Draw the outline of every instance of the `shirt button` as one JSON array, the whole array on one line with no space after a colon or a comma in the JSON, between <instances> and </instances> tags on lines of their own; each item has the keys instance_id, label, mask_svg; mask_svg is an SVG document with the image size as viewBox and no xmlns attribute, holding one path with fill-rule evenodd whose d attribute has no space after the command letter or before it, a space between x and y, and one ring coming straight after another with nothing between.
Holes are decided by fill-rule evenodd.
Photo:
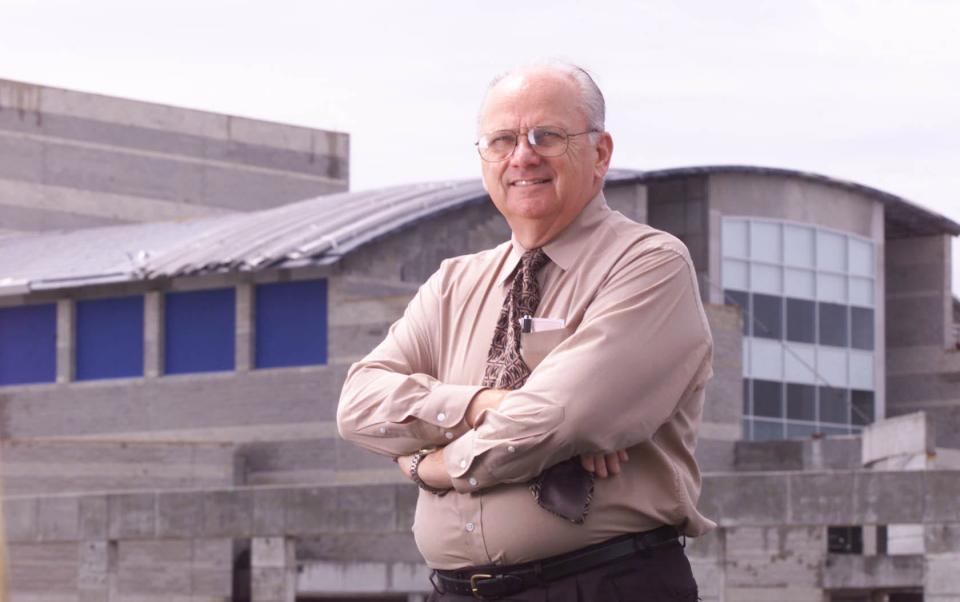
<instances>
[{"instance_id":1,"label":"shirt button","mask_svg":"<svg viewBox=\"0 0 960 602\"><path fill-rule=\"evenodd\" d=\"M451 440L453 439L453 433L448 431L444 435L446 439Z\"/></svg>"},{"instance_id":2,"label":"shirt button","mask_svg":"<svg viewBox=\"0 0 960 602\"><path fill-rule=\"evenodd\" d=\"M386 429L385 427L381 427L377 430L379 430L379 433L384 434L386 433Z\"/></svg>"},{"instance_id":3,"label":"shirt button","mask_svg":"<svg viewBox=\"0 0 960 602\"><path fill-rule=\"evenodd\" d=\"M461 468L466 468L467 466L467 462L464 458L464 460L461 460L459 464Z\"/></svg>"},{"instance_id":4,"label":"shirt button","mask_svg":"<svg viewBox=\"0 0 960 602\"><path fill-rule=\"evenodd\" d=\"M476 478L475 478L472 477L468 479L469 484L474 487L476 487L478 483L478 482Z\"/></svg>"},{"instance_id":5,"label":"shirt button","mask_svg":"<svg viewBox=\"0 0 960 602\"><path fill-rule=\"evenodd\" d=\"M509 445L507 449L508 451L508 452L512 453L516 451L516 450L515 446L511 445Z\"/></svg>"},{"instance_id":6,"label":"shirt button","mask_svg":"<svg viewBox=\"0 0 960 602\"><path fill-rule=\"evenodd\" d=\"M475 529L475 524L472 522L467 522L465 526L465 530L468 532L473 532Z\"/></svg>"},{"instance_id":7,"label":"shirt button","mask_svg":"<svg viewBox=\"0 0 960 602\"><path fill-rule=\"evenodd\" d=\"M441 422L445 420L446 418L446 414L441 412L437 414L437 420Z\"/></svg>"}]
</instances>

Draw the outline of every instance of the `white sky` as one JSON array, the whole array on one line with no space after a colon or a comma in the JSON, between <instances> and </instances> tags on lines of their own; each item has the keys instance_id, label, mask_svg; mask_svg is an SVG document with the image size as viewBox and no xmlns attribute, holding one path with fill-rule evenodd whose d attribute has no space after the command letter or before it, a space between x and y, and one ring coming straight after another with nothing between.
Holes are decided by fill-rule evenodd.
<instances>
[{"instance_id":1,"label":"white sky","mask_svg":"<svg viewBox=\"0 0 960 602\"><path fill-rule=\"evenodd\" d=\"M0 0L0 77L347 132L351 134L351 190L401 183L476 176L479 172L473 142L476 109L487 81L500 70L539 56L564 57L591 69L608 99L608 128L615 138L614 166L641 169L707 164L751 164L812 171L881 188L960 221L960 0L637 1L577 2L558 0L417 1L223 0ZM960 295L960 244L954 244L953 289Z\"/></svg>"}]
</instances>

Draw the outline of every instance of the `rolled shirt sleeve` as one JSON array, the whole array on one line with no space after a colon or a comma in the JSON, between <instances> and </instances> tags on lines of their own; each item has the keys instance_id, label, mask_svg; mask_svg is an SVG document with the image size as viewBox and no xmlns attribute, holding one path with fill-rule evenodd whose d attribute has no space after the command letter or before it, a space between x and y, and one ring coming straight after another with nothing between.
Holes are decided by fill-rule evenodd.
<instances>
[{"instance_id":1,"label":"rolled shirt sleeve","mask_svg":"<svg viewBox=\"0 0 960 602\"><path fill-rule=\"evenodd\" d=\"M524 386L507 394L497 411L488 411L482 424L452 442L445 450L444 461L458 492L476 491L500 483L524 482L540 474L547 467L583 453L608 453L647 441L711 376L712 339L698 293L693 266L685 247L674 239L642 253L623 256L613 267L586 308L577 329L548 354L533 371Z\"/></svg>"},{"instance_id":2,"label":"rolled shirt sleeve","mask_svg":"<svg viewBox=\"0 0 960 602\"><path fill-rule=\"evenodd\" d=\"M443 383L435 377L439 344L437 319L440 309L438 286L442 267L419 290L400 319L391 326L385 340L363 359L351 366L342 391L337 414L338 431L343 438L374 452L393 457L412 453L425 446L445 445L468 430L463 419L469 403L482 387L478 386Z\"/></svg>"}]
</instances>

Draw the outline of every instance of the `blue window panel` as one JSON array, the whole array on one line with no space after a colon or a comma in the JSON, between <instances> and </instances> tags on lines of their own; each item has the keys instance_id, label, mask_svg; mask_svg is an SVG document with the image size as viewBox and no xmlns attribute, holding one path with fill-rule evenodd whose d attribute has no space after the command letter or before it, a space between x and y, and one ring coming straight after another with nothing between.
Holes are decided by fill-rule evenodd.
<instances>
[{"instance_id":1,"label":"blue window panel","mask_svg":"<svg viewBox=\"0 0 960 602\"><path fill-rule=\"evenodd\" d=\"M77 301L76 306L76 380L86 380L143 376L144 332L144 301L142 296Z\"/></svg>"},{"instance_id":2,"label":"blue window panel","mask_svg":"<svg viewBox=\"0 0 960 602\"><path fill-rule=\"evenodd\" d=\"M312 280L266 284L256 287L256 341L255 364L257 368L326 364L327 357L327 280Z\"/></svg>"},{"instance_id":3,"label":"blue window panel","mask_svg":"<svg viewBox=\"0 0 960 602\"><path fill-rule=\"evenodd\" d=\"M43 304L0 308L0 385L56 382L56 339L57 321L55 304Z\"/></svg>"},{"instance_id":4,"label":"blue window panel","mask_svg":"<svg viewBox=\"0 0 960 602\"><path fill-rule=\"evenodd\" d=\"M235 290L231 288L170 293L165 295L165 313L164 328L165 332L164 365L166 374L174 374L225 371L233 370L235 366Z\"/></svg>"}]
</instances>

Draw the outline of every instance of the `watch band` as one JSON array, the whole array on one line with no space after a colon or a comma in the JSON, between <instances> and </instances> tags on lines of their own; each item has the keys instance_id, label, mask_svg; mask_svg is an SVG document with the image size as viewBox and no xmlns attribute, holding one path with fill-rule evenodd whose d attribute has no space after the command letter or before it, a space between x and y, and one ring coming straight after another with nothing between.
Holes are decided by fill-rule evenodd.
<instances>
[{"instance_id":1,"label":"watch band","mask_svg":"<svg viewBox=\"0 0 960 602\"><path fill-rule=\"evenodd\" d=\"M450 489L440 489L434 488L426 484L420 477L418 471L419 465L423 458L432 453L436 449L421 449L414 454L411 460L410 475L412 480L422 489L436 495L441 496L445 495Z\"/></svg>"}]
</instances>

